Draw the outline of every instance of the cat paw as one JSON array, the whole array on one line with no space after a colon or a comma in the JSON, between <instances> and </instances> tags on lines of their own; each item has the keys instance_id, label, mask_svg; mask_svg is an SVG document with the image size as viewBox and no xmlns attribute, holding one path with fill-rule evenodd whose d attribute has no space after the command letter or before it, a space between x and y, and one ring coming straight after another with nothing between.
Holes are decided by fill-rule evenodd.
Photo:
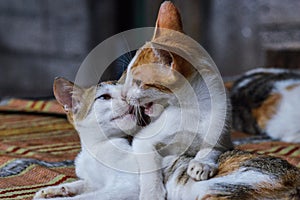
<instances>
[{"instance_id":1,"label":"cat paw","mask_svg":"<svg viewBox=\"0 0 300 200\"><path fill-rule=\"evenodd\" d=\"M42 189L36 193L33 199L45 199L59 197L71 197L75 195L73 192L71 192L69 188L65 186L59 186L57 187L50 187Z\"/></svg>"},{"instance_id":2,"label":"cat paw","mask_svg":"<svg viewBox=\"0 0 300 200\"><path fill-rule=\"evenodd\" d=\"M208 164L204 162L202 162L194 159L190 161L187 171L187 174L192 178L197 181L204 180L206 180L210 178L216 174L218 169L217 165L215 164Z\"/></svg>"}]
</instances>

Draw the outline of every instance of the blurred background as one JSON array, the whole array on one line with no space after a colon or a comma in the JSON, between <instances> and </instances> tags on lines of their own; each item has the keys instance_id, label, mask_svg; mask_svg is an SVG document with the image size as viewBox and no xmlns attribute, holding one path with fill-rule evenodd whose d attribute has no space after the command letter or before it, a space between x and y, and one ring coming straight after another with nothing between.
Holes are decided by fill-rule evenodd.
<instances>
[{"instance_id":1,"label":"blurred background","mask_svg":"<svg viewBox=\"0 0 300 200\"><path fill-rule=\"evenodd\" d=\"M93 48L102 41L115 34L129 29L155 25L156 16L162 0L43 0L0 0L0 98L9 97L47 97L52 96L52 85L54 77L63 76L71 80L75 79L76 73L82 61ZM269 66L292 68L299 68L300 62L300 0L294 0L187 0L175 0L174 2L181 12L185 32L200 43L208 52L214 60L223 76L230 77L241 73L248 69L263 66Z\"/></svg>"}]
</instances>

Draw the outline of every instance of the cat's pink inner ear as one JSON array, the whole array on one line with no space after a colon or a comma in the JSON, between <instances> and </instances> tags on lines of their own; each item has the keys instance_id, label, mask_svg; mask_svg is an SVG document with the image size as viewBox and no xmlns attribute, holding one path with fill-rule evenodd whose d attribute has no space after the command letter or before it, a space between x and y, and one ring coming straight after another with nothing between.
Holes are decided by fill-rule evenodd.
<instances>
[{"instance_id":1,"label":"cat's pink inner ear","mask_svg":"<svg viewBox=\"0 0 300 200\"><path fill-rule=\"evenodd\" d=\"M72 96L74 85L75 84L63 78L56 78L54 82L53 89L54 95L57 101L63 106L66 111L71 111L72 105Z\"/></svg>"},{"instance_id":2,"label":"cat's pink inner ear","mask_svg":"<svg viewBox=\"0 0 300 200\"><path fill-rule=\"evenodd\" d=\"M180 13L173 3L169 1L165 1L165 2L161 4L158 15L156 23L156 30L154 36L154 38L159 36L161 33L158 28L169 29L176 31L183 32L183 31Z\"/></svg>"}]
</instances>

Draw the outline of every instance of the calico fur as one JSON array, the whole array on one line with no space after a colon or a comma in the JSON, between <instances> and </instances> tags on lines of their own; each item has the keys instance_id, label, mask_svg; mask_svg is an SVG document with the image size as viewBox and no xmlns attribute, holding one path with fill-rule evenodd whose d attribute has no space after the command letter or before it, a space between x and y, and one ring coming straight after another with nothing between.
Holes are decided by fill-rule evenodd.
<instances>
[{"instance_id":1,"label":"calico fur","mask_svg":"<svg viewBox=\"0 0 300 200\"><path fill-rule=\"evenodd\" d=\"M300 94L300 74L286 69L267 69L261 68L259 69L251 70L247 72L234 82L230 92L230 97L233 109L233 128L237 130L252 134L266 134L273 138L288 142L300 142L300 124L298 123L300 119L300 106L299 102Z\"/></svg>"},{"instance_id":2,"label":"calico fur","mask_svg":"<svg viewBox=\"0 0 300 200\"><path fill-rule=\"evenodd\" d=\"M173 164L164 169L164 180L168 193L168 199L173 200L195 199L216 200L228 199L233 200L247 199L251 200L272 199L280 200L281 199L300 199L300 173L299 169L293 166L286 161L275 157L256 154L238 150L234 150L223 153L219 159L219 170L215 177L205 181L196 182L190 178L186 172L188 166L187 163L193 158L183 156L175 158L167 158L173 160Z\"/></svg>"}]
</instances>

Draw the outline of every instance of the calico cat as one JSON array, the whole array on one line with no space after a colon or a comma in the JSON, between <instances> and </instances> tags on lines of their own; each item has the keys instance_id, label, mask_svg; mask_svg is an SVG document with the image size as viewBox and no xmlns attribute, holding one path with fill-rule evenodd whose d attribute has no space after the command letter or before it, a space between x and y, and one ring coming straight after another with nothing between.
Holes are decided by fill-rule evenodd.
<instances>
[{"instance_id":1,"label":"calico cat","mask_svg":"<svg viewBox=\"0 0 300 200\"><path fill-rule=\"evenodd\" d=\"M299 101L300 97L300 73L293 72L285 69L259 68L247 72L234 82L230 90L230 95L233 111L233 128L240 131L251 134L266 134L272 138L281 140L287 142L300 142L300 105Z\"/></svg>"},{"instance_id":2,"label":"calico cat","mask_svg":"<svg viewBox=\"0 0 300 200\"><path fill-rule=\"evenodd\" d=\"M132 172L137 171L137 165L134 157L130 156L131 152L130 139L138 129L136 115L133 114L132 107L127 104L123 99L121 95L121 85L113 82L102 83L96 86L84 89L77 86L67 80L62 78L57 78L54 83L54 93L57 100L64 108L68 115L69 120L74 126L78 132L80 137L82 149L75 161L76 171L79 180L74 182L46 188L41 190L35 195L35 199L45 198L70 197L66 199L100 199L131 199L138 199L139 190L138 175Z\"/></svg>"},{"instance_id":3,"label":"calico cat","mask_svg":"<svg viewBox=\"0 0 300 200\"><path fill-rule=\"evenodd\" d=\"M208 180L195 182L187 173L188 163L193 157L182 156L174 158L167 158L163 161L170 164L164 169L164 182L166 185L169 200L190 200L194 199L211 200L240 200L244 199L251 200L264 200L268 199L285 200L300 200L300 170L286 161L272 156L260 155L238 150L224 152L219 158L219 171L214 177Z\"/></svg>"},{"instance_id":4,"label":"calico cat","mask_svg":"<svg viewBox=\"0 0 300 200\"><path fill-rule=\"evenodd\" d=\"M218 84L217 75L211 69L211 61L203 53L196 43L182 33L183 31L180 14L175 6L171 2L167 1L160 6L153 39L138 50L128 67L126 77L123 77L125 83L123 92L130 104L137 106L145 105L147 114L153 117L152 123L147 126L149 127L138 132L132 144L134 152L140 154L137 158L140 169L140 199L165 199L166 193L163 183L163 179L161 171L163 157L172 154L194 156L189 162L187 170L188 175L195 180L207 180L216 174L218 167L217 161L220 154L233 148L229 133L230 115L229 102L226 98L226 92L222 83ZM184 55L192 60L204 73L200 75L190 62L180 55ZM154 112L161 108L165 111L156 118Z\"/></svg>"}]
</instances>

